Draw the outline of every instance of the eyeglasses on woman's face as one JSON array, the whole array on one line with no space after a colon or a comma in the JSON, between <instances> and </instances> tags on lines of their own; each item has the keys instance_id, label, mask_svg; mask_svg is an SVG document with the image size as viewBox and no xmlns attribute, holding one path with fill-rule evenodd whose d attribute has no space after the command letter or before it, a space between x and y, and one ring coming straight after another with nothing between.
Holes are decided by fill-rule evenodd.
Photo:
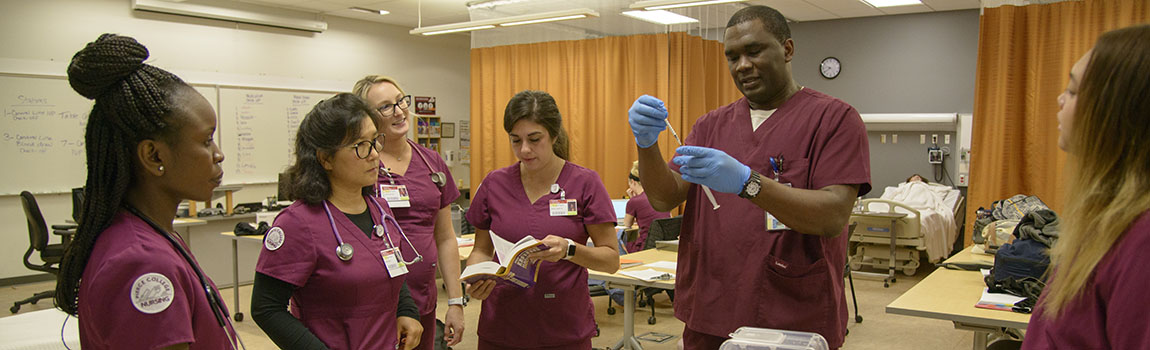
<instances>
[{"instance_id":1,"label":"eyeglasses on woman's face","mask_svg":"<svg viewBox=\"0 0 1150 350\"><path fill-rule=\"evenodd\" d=\"M382 105L378 109L382 116L386 117L390 117L399 114L399 110L406 110L410 105L411 100L411 96L407 95L399 98L395 103L390 103Z\"/></svg>"},{"instance_id":2,"label":"eyeglasses on woman's face","mask_svg":"<svg viewBox=\"0 0 1150 350\"><path fill-rule=\"evenodd\" d=\"M356 155L359 159L367 159L370 155L373 148L377 153L383 151L383 135L379 135L374 139L361 141L348 147L354 148Z\"/></svg>"}]
</instances>

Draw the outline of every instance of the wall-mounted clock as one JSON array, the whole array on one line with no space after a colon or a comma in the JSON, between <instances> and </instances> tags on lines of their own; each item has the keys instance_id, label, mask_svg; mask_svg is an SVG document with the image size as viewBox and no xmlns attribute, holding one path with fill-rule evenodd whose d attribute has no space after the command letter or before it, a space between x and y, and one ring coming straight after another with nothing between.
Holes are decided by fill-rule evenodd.
<instances>
[{"instance_id":1,"label":"wall-mounted clock","mask_svg":"<svg viewBox=\"0 0 1150 350\"><path fill-rule=\"evenodd\" d=\"M820 72L823 77L827 79L834 79L840 74L841 70L841 62L837 58L833 57L828 57L823 59L819 66Z\"/></svg>"}]
</instances>

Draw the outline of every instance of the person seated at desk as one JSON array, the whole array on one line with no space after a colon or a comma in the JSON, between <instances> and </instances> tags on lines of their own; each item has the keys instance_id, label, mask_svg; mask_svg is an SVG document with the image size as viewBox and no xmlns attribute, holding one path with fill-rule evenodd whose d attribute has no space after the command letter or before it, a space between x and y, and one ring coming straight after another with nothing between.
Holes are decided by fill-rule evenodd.
<instances>
[{"instance_id":1,"label":"person seated at desk","mask_svg":"<svg viewBox=\"0 0 1150 350\"><path fill-rule=\"evenodd\" d=\"M1150 349L1150 305L1145 300L1146 291L1150 289L1150 276L1144 268L1150 263L1150 201L1150 128L1150 25L1140 25L1103 33L1094 47L1073 65L1066 90L1058 97L1059 147L1070 155L1067 167L1073 171L1067 192L1071 197L1066 206L1058 243L1051 248L1051 276L1033 312L1022 349Z\"/></svg>"},{"instance_id":2,"label":"person seated at desk","mask_svg":"<svg viewBox=\"0 0 1150 350\"><path fill-rule=\"evenodd\" d=\"M646 241L651 223L657 219L666 218L670 218L670 213L657 211L650 204L645 193L639 176L638 161L634 161L628 177L628 186L627 193L630 198L627 203L623 226L630 229L637 220L639 227L639 232L638 237L626 245L626 251L630 253L642 250Z\"/></svg>"},{"instance_id":3,"label":"person seated at desk","mask_svg":"<svg viewBox=\"0 0 1150 350\"><path fill-rule=\"evenodd\" d=\"M62 260L55 295L55 305L69 315L78 316L81 346L85 349L236 349L238 339L214 282L203 273L183 239L172 227L179 202L185 200L208 201L223 177L223 154L215 143L216 115L207 100L179 77L143 62L150 56L147 49L133 38L105 33L74 55L67 71L69 82L76 92L96 102L89 115L85 133L85 147L88 165L82 214L78 230Z\"/></svg>"},{"instance_id":4,"label":"person seated at desk","mask_svg":"<svg viewBox=\"0 0 1150 350\"><path fill-rule=\"evenodd\" d=\"M301 122L296 140L294 162L288 170L293 195L297 200L279 214L267 234L258 260L252 296L252 318L277 346L288 349L412 349L418 345L423 329L419 322L419 313L404 283L407 266L419 262L422 257L405 235L385 201L371 195L379 170L379 152L384 141L379 139L380 116L356 95L344 93L319 102Z\"/></svg>"},{"instance_id":5,"label":"person seated at desk","mask_svg":"<svg viewBox=\"0 0 1150 350\"><path fill-rule=\"evenodd\" d=\"M467 291L473 298L483 301L478 327L478 349L591 349L591 337L596 333L592 304L588 290L588 269L613 273L619 269L618 249L614 226L617 219L608 194L597 173L568 161L568 142L558 107L553 97L545 92L526 90L515 95L506 106L503 125L509 136L513 152L519 160L516 164L493 171L483 180L466 215L467 220L477 228L473 250L467 261L468 265L492 260L494 249L490 235L497 234L506 241L516 242L530 234L551 249L535 253L530 259L544 260L538 268L537 284L529 289L488 280L469 285ZM568 203L576 203L575 211L568 210ZM594 246L583 245L592 238Z\"/></svg>"}]
</instances>

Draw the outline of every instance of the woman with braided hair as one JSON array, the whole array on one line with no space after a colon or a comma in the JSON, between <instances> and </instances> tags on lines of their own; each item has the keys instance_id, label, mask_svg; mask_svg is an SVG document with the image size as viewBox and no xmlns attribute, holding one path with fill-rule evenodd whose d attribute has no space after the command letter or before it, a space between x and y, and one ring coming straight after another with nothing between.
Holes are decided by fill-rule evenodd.
<instances>
[{"instance_id":1,"label":"woman with braided hair","mask_svg":"<svg viewBox=\"0 0 1150 350\"><path fill-rule=\"evenodd\" d=\"M178 204L185 199L207 201L221 181L223 155L213 140L216 124L214 111L205 98L173 74L144 63L149 51L133 38L105 33L75 54L68 68L68 80L75 91L96 102L88 117L85 137L88 168L82 217L77 234L65 253L59 275L55 299L57 307L79 318L80 337L83 349L226 349L235 347L234 334L215 285L200 270L182 238L171 228Z\"/></svg>"}]
</instances>

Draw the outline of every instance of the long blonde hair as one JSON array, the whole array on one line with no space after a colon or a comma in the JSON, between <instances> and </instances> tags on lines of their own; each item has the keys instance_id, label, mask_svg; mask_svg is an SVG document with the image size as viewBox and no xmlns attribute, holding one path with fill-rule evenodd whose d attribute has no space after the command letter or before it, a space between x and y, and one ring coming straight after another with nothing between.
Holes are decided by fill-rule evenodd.
<instances>
[{"instance_id":1,"label":"long blonde hair","mask_svg":"<svg viewBox=\"0 0 1150 350\"><path fill-rule=\"evenodd\" d=\"M1053 274L1042 305L1044 317L1054 319L1088 287L1096 266L1128 229L1131 223L1150 208L1150 91L1150 25L1141 25L1103 33L1096 44L1082 79L1070 135L1070 180L1067 193L1073 197L1067 205L1059 241L1051 250Z\"/></svg>"},{"instance_id":2,"label":"long blonde hair","mask_svg":"<svg viewBox=\"0 0 1150 350\"><path fill-rule=\"evenodd\" d=\"M401 94L406 95L403 89L396 80L390 77L382 75L369 75L355 82L352 93L353 93L366 101L368 93L371 87L377 84L386 82L392 84Z\"/></svg>"}]
</instances>

